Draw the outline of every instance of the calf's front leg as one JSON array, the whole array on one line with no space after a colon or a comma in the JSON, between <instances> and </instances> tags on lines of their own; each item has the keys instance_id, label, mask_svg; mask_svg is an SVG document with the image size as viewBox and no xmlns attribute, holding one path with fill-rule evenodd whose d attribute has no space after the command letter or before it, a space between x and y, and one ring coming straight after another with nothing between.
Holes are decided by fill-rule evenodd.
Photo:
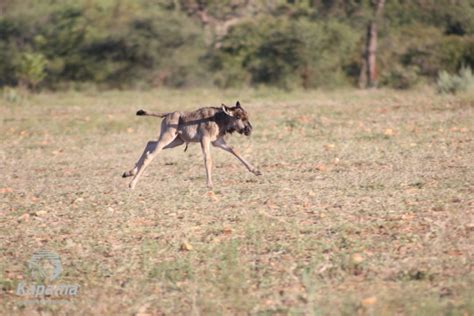
<instances>
[{"instance_id":1,"label":"calf's front leg","mask_svg":"<svg viewBox=\"0 0 474 316\"><path fill-rule=\"evenodd\" d=\"M201 141L201 146L204 158L204 161L206 170L207 184L208 188L212 189L213 185L212 180L212 161L210 151L210 141L207 137L203 137Z\"/></svg>"},{"instance_id":2,"label":"calf's front leg","mask_svg":"<svg viewBox=\"0 0 474 316\"><path fill-rule=\"evenodd\" d=\"M258 169L253 166L242 157L241 157L239 153L225 142L224 139L220 138L212 143L213 145L222 149L232 154L251 172L258 176L262 174L261 173Z\"/></svg>"}]
</instances>

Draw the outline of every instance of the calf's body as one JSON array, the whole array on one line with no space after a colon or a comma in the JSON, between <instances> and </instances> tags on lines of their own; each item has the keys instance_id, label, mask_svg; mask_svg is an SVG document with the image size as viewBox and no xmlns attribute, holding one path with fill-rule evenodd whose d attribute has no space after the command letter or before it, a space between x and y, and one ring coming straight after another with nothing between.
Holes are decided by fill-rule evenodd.
<instances>
[{"instance_id":1,"label":"calf's body","mask_svg":"<svg viewBox=\"0 0 474 316\"><path fill-rule=\"evenodd\" d=\"M141 110L136 115L145 116L163 117L160 135L158 140L148 142L143 153L133 168L123 174L123 177L134 176L129 185L130 188L133 189L146 168L151 162L162 150L176 147L184 144L200 142L204 158L207 178L207 184L210 189L213 185L211 172L212 166L212 161L210 153L210 146L212 145L231 153L242 162L248 170L256 175L261 175L260 171L254 167L248 162L235 150L224 141L224 135L236 132L249 136L252 131L252 126L249 121L247 112L241 106L238 101L235 107L228 107L223 104L221 108L215 107L204 107L192 112L151 113Z\"/></svg>"}]
</instances>

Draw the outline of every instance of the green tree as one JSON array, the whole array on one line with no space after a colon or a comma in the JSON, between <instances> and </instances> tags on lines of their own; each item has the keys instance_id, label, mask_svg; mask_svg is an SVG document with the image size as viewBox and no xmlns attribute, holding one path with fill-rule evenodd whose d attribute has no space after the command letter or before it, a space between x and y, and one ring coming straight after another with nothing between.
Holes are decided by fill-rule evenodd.
<instances>
[{"instance_id":1,"label":"green tree","mask_svg":"<svg viewBox=\"0 0 474 316\"><path fill-rule=\"evenodd\" d=\"M47 64L47 60L42 54L36 53L26 52L21 55L18 62L17 69L17 74L19 81L20 85L31 88L34 90L36 89L38 84L45 78L46 74L45 69Z\"/></svg>"}]
</instances>

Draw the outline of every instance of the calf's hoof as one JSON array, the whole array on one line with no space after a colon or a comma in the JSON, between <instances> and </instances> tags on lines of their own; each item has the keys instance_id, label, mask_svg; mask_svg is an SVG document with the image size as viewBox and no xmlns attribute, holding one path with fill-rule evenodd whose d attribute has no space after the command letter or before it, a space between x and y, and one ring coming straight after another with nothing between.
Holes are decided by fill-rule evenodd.
<instances>
[{"instance_id":1,"label":"calf's hoof","mask_svg":"<svg viewBox=\"0 0 474 316\"><path fill-rule=\"evenodd\" d=\"M263 175L262 174L258 169L254 169L253 171L252 169L252 173L253 173L257 176Z\"/></svg>"},{"instance_id":2,"label":"calf's hoof","mask_svg":"<svg viewBox=\"0 0 474 316\"><path fill-rule=\"evenodd\" d=\"M138 169L136 167L132 169L124 172L122 175L123 178L134 176L137 173Z\"/></svg>"}]
</instances>

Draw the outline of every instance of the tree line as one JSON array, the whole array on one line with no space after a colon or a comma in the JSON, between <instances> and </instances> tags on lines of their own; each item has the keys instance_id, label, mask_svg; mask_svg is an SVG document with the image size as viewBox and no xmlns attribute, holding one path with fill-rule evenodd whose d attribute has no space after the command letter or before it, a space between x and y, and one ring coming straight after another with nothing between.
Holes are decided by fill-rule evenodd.
<instances>
[{"instance_id":1,"label":"tree line","mask_svg":"<svg viewBox=\"0 0 474 316\"><path fill-rule=\"evenodd\" d=\"M410 88L418 84L434 82L441 72L453 73L464 67L474 67L474 2L468 0L75 0L3 0L0 4L0 86L23 86L35 89L62 89L91 84L114 88L213 86L224 88L267 85L288 89L351 86L385 86L403 89Z\"/></svg>"}]
</instances>

